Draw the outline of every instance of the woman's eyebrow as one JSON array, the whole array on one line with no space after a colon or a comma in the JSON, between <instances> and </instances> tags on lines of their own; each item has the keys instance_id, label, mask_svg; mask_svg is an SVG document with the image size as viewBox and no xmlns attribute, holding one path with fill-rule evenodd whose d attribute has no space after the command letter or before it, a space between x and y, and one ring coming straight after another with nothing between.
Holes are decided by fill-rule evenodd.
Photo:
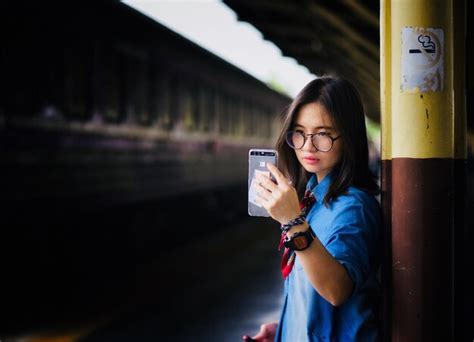
<instances>
[{"instance_id":1,"label":"woman's eyebrow","mask_svg":"<svg viewBox=\"0 0 474 342\"><path fill-rule=\"evenodd\" d=\"M334 128L330 126L318 126L313 128L317 130L320 129L326 129L331 130ZM295 126L296 127L304 128L306 127L300 124L296 123Z\"/></svg>"}]
</instances>

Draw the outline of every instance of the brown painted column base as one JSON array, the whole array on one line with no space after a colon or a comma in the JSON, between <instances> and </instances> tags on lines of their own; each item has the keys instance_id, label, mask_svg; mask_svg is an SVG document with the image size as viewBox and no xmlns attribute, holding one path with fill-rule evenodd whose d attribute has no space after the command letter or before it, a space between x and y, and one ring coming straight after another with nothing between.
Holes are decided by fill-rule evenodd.
<instances>
[{"instance_id":1,"label":"brown painted column base","mask_svg":"<svg viewBox=\"0 0 474 342\"><path fill-rule=\"evenodd\" d=\"M386 290L385 305L392 304L385 314L391 323L385 322L385 331L391 331L392 342L425 341L453 341L453 270L453 249L455 226L459 220L455 220L455 194L459 194L458 184L463 184L455 180L455 161L451 159L429 159L395 158L390 161L382 161L382 204L384 209L386 237L391 246L391 251L386 251L385 268L384 273Z\"/></svg>"}]
</instances>

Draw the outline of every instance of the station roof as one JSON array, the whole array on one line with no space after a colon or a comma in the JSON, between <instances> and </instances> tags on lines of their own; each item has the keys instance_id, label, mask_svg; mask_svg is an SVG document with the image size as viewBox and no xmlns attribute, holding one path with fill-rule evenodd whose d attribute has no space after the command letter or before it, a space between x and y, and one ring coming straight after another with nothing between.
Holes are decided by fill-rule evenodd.
<instances>
[{"instance_id":1,"label":"station roof","mask_svg":"<svg viewBox=\"0 0 474 342\"><path fill-rule=\"evenodd\" d=\"M262 33L265 39L271 41L281 49L283 55L296 59L300 64L305 66L314 74L318 76L325 74L336 74L352 81L359 90L363 99L366 115L373 120L380 122L379 15L379 1L367 0L257 0L222 0L226 5L236 12L239 20L250 23Z\"/></svg>"}]
</instances>

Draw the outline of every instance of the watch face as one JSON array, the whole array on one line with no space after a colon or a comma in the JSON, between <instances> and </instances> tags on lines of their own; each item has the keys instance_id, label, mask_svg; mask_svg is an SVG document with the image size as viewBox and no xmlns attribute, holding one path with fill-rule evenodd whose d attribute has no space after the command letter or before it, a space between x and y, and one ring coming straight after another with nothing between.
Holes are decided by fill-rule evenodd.
<instances>
[{"instance_id":1,"label":"watch face","mask_svg":"<svg viewBox=\"0 0 474 342\"><path fill-rule=\"evenodd\" d=\"M296 250L302 249L306 247L307 245L307 240L305 236L298 236L293 239L293 243L295 247Z\"/></svg>"}]
</instances>

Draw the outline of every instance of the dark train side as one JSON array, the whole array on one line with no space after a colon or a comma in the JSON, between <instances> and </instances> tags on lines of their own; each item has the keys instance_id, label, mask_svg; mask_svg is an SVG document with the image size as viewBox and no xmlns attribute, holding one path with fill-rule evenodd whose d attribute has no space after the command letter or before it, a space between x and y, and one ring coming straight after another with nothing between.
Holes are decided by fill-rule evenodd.
<instances>
[{"instance_id":1,"label":"dark train side","mask_svg":"<svg viewBox=\"0 0 474 342\"><path fill-rule=\"evenodd\" d=\"M122 304L126 293L133 292L133 274L136 263L149 261L166 246L170 236L177 241L200 233L196 220L208 225L207 231L221 227L225 221L218 212L240 210L246 216L247 151L253 147L272 147L280 126L280 114L292 99L270 89L263 83L129 7L116 1L42 1L38 2L3 2L0 6L0 136L1 202L2 282L6 285L1 292L2 314L0 333L39 329L100 316L106 308ZM207 217L198 216L201 208L207 209Z\"/></svg>"},{"instance_id":2,"label":"dark train side","mask_svg":"<svg viewBox=\"0 0 474 342\"><path fill-rule=\"evenodd\" d=\"M63 201L80 198L84 205L109 205L115 202L130 202L245 183L246 153L251 146L272 146L278 116L290 99L271 90L261 82L123 4L111 1L63 4L59 2L23 5L3 4L2 13L1 94L0 111L2 139L2 168L7 174L7 193L2 194L10 201L47 199Z\"/></svg>"}]
</instances>

